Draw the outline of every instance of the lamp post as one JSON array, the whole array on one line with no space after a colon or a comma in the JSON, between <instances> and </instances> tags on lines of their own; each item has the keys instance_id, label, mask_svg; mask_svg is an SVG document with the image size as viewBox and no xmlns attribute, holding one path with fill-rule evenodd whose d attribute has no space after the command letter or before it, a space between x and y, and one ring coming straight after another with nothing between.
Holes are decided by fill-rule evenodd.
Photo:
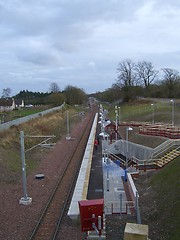
<instances>
[{"instance_id":1,"label":"lamp post","mask_svg":"<svg viewBox=\"0 0 180 240\"><path fill-rule=\"evenodd\" d=\"M67 128L67 133L66 140L70 140L71 139L70 134L69 120L69 113L67 110L66 114Z\"/></svg>"},{"instance_id":2,"label":"lamp post","mask_svg":"<svg viewBox=\"0 0 180 240\"><path fill-rule=\"evenodd\" d=\"M128 132L133 130L133 128L129 127L127 127L126 130L126 160L125 165L126 163L125 170L125 181L127 181L127 166L129 154L129 148L128 144L129 146L128 136Z\"/></svg>"},{"instance_id":3,"label":"lamp post","mask_svg":"<svg viewBox=\"0 0 180 240\"><path fill-rule=\"evenodd\" d=\"M120 107L118 107L119 112L118 110L119 120L118 118L119 121L119 125L121 121L120 120Z\"/></svg>"},{"instance_id":4,"label":"lamp post","mask_svg":"<svg viewBox=\"0 0 180 240\"><path fill-rule=\"evenodd\" d=\"M116 104L115 108L116 122L116 130L115 128L116 134L116 140L117 142L117 137L118 133L117 135L118 129L118 111L117 106Z\"/></svg>"},{"instance_id":5,"label":"lamp post","mask_svg":"<svg viewBox=\"0 0 180 240\"><path fill-rule=\"evenodd\" d=\"M154 124L154 104L151 104L152 108L152 124Z\"/></svg>"},{"instance_id":6,"label":"lamp post","mask_svg":"<svg viewBox=\"0 0 180 240\"><path fill-rule=\"evenodd\" d=\"M170 101L172 104L172 126L174 126L174 100L172 98Z\"/></svg>"}]
</instances>

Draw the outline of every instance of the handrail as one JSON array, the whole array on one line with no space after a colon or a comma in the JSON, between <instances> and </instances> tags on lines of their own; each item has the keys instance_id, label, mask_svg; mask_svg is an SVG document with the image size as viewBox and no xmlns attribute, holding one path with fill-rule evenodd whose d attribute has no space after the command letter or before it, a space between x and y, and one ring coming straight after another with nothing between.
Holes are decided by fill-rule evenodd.
<instances>
[{"instance_id":1,"label":"handrail","mask_svg":"<svg viewBox=\"0 0 180 240\"><path fill-rule=\"evenodd\" d=\"M155 148L154 148L153 152L149 158L145 159L141 159L141 160L134 156L131 157L131 161L133 161L139 165L149 165L156 161L160 160L160 156L164 154L169 150L175 147L176 146L180 146L180 139L169 139L161 144ZM118 160L120 160L124 164L127 162L121 158L113 153L109 151L107 153ZM127 164L128 166L128 163Z\"/></svg>"},{"instance_id":2,"label":"handrail","mask_svg":"<svg viewBox=\"0 0 180 240\"><path fill-rule=\"evenodd\" d=\"M151 158L155 158L157 156L161 153L163 153L164 150L167 150L168 147L171 146L172 142L173 144L173 140L170 140L170 139L166 141L159 145L158 147L154 148L153 153L152 152Z\"/></svg>"},{"instance_id":3,"label":"handrail","mask_svg":"<svg viewBox=\"0 0 180 240\"><path fill-rule=\"evenodd\" d=\"M114 158L118 160L119 160L125 164L126 162L126 161L115 154L109 151L107 153L113 157Z\"/></svg>"},{"instance_id":4,"label":"handrail","mask_svg":"<svg viewBox=\"0 0 180 240\"><path fill-rule=\"evenodd\" d=\"M164 154L162 153L168 152L166 151L177 145L180 145L180 140L178 139L174 140L168 140L157 147L159 147L157 150L153 151L152 155L151 156L152 159L158 157L158 156Z\"/></svg>"},{"instance_id":5,"label":"handrail","mask_svg":"<svg viewBox=\"0 0 180 240\"><path fill-rule=\"evenodd\" d=\"M151 159L153 158L145 159L141 160L133 156L132 159L133 161L139 165L150 165L155 161L159 160L159 158L157 159Z\"/></svg>"},{"instance_id":6,"label":"handrail","mask_svg":"<svg viewBox=\"0 0 180 240\"><path fill-rule=\"evenodd\" d=\"M179 145L180 147L180 139L176 139L174 140L173 140L175 144L175 145Z\"/></svg>"},{"instance_id":7,"label":"handrail","mask_svg":"<svg viewBox=\"0 0 180 240\"><path fill-rule=\"evenodd\" d=\"M139 165L150 165L154 162L161 160L161 158L153 158L145 159L141 160L137 158L134 156L133 155L132 160ZM172 150L176 150L180 151L180 145L176 148ZM180 143L180 141L178 141L179 145ZM172 145L174 146L177 144Z\"/></svg>"},{"instance_id":8,"label":"handrail","mask_svg":"<svg viewBox=\"0 0 180 240\"><path fill-rule=\"evenodd\" d=\"M162 148L162 147L167 145L168 143L174 141L171 139L169 139L165 141L156 147L155 146L154 151L157 151Z\"/></svg>"},{"instance_id":9,"label":"handrail","mask_svg":"<svg viewBox=\"0 0 180 240\"><path fill-rule=\"evenodd\" d=\"M136 208L136 204L135 201L123 200L122 201L122 205L121 207L120 205L120 201L116 200L112 201L109 201L105 202L105 206L104 206L106 214L123 213L127 214L128 213L128 209L130 210L131 208L134 209ZM122 210L121 208L122 207Z\"/></svg>"}]
</instances>

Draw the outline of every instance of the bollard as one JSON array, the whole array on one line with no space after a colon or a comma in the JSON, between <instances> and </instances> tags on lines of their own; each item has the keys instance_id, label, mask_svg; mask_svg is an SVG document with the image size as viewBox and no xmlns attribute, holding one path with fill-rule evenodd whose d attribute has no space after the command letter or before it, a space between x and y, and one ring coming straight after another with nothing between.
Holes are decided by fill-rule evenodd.
<instances>
[{"instance_id":1,"label":"bollard","mask_svg":"<svg viewBox=\"0 0 180 240\"><path fill-rule=\"evenodd\" d=\"M107 179L107 191L109 191L109 179Z\"/></svg>"},{"instance_id":2,"label":"bollard","mask_svg":"<svg viewBox=\"0 0 180 240\"><path fill-rule=\"evenodd\" d=\"M122 210L122 194L121 192L119 196L120 200L120 216L121 218Z\"/></svg>"},{"instance_id":3,"label":"bollard","mask_svg":"<svg viewBox=\"0 0 180 240\"><path fill-rule=\"evenodd\" d=\"M127 169L124 170L125 176L124 176L126 183L127 181Z\"/></svg>"}]
</instances>

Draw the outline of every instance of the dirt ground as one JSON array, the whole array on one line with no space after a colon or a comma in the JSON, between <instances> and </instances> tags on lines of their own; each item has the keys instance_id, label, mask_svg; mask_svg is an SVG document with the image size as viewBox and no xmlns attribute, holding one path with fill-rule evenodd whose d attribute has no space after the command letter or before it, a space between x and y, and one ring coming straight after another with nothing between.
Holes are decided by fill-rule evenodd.
<instances>
[{"instance_id":1,"label":"dirt ground","mask_svg":"<svg viewBox=\"0 0 180 240\"><path fill-rule=\"evenodd\" d=\"M81 133L86 126L90 115L90 113L86 115L82 121L75 124L72 128L71 134L72 140L66 140L65 136L60 140L57 143L54 149L49 150L40 154L41 158L38 165L34 171L27 175L27 188L28 196L32 198L32 204L26 206L24 205L20 205L19 202L20 198L23 197L23 193L22 178L18 182L16 176L13 179L13 173L9 173L6 168L0 170L0 175L6 175L6 179L11 178L12 176L13 180L14 181L0 182L0 239L5 240L25 240L29 238L35 225L37 220L45 206L50 196L59 177L60 173L66 164L66 162L71 155L78 139L81 137ZM34 177L38 174L42 172L45 176L43 180L39 180Z\"/></svg>"}]
</instances>

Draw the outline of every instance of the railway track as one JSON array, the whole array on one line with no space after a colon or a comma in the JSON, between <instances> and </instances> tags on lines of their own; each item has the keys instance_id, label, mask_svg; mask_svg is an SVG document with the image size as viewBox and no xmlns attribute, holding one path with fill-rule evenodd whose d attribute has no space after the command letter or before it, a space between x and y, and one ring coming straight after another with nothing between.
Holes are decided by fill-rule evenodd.
<instances>
[{"instance_id":1,"label":"railway track","mask_svg":"<svg viewBox=\"0 0 180 240\"><path fill-rule=\"evenodd\" d=\"M29 239L30 240L55 240L57 236L59 227L60 228L64 213L67 206L68 200L72 192L73 187L78 174L85 148L88 138L89 134L95 114L93 112L80 138L77 143L77 145L75 149L72 153L65 167L61 173L58 180L56 185L37 223Z\"/></svg>"}]
</instances>

